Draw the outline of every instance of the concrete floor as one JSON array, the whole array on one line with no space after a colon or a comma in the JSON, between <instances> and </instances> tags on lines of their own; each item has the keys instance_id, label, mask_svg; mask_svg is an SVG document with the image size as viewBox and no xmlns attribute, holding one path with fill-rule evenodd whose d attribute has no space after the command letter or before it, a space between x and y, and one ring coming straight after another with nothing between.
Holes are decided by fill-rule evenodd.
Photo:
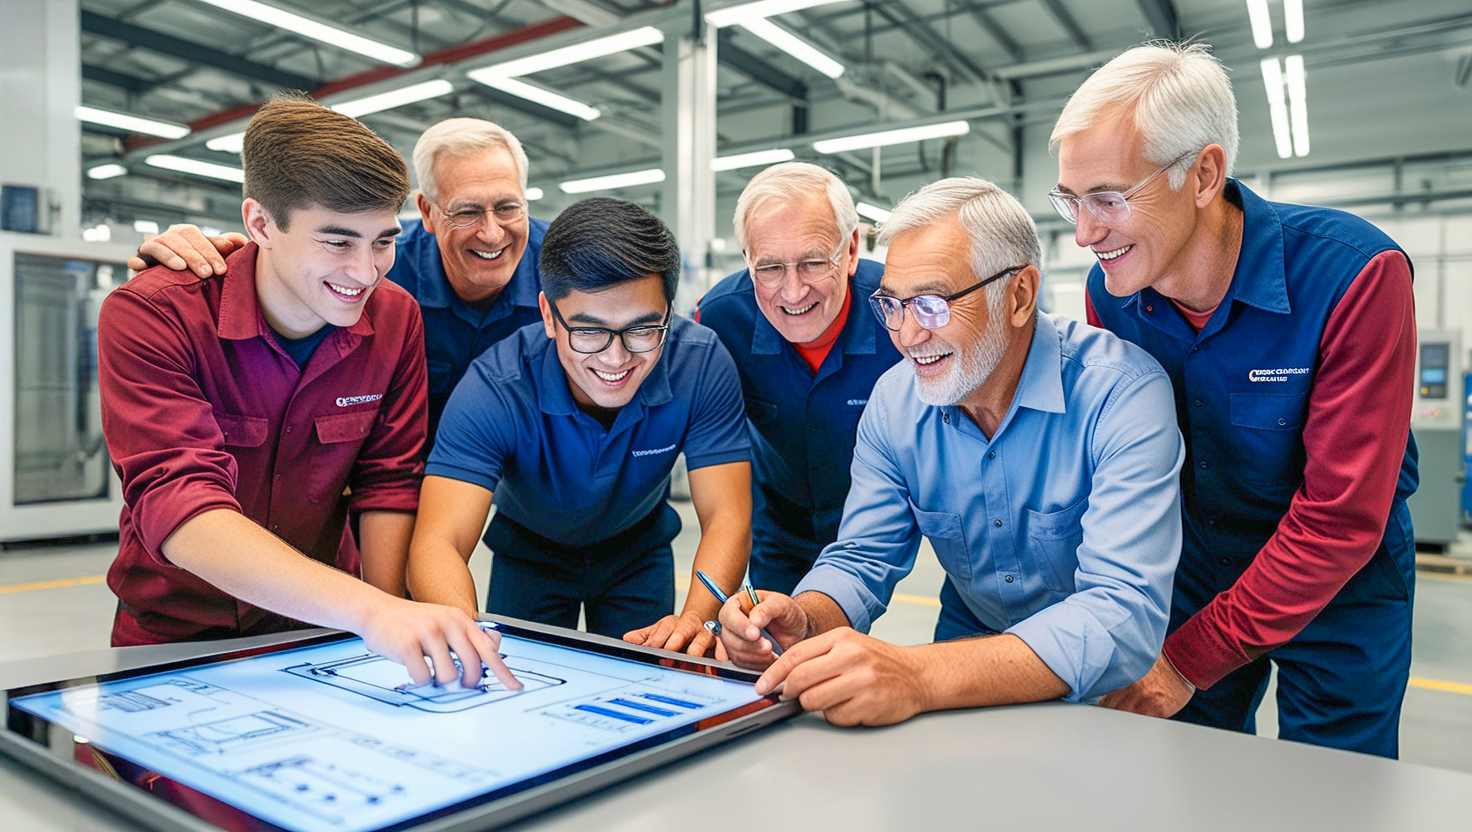
<instances>
[{"instance_id":1,"label":"concrete floor","mask_svg":"<svg viewBox=\"0 0 1472 832\"><path fill-rule=\"evenodd\" d=\"M1472 578L1421 571L1418 577L1412 680L1404 705L1401 733L1401 756L1404 761L1472 772ZM115 602L102 577L111 561L116 546L102 545L32 548L0 552L0 661L66 653L107 646ZM898 644L917 644L929 642L939 607L937 596L944 575L927 545L922 547L914 572L902 582L888 612L876 624L872 634ZM699 529L689 502L677 502L686 526L675 543L678 603L682 603ZM1276 716L1270 692L1259 715L1259 734L1275 736ZM489 569L489 554L482 548L471 561L482 598ZM1465 536L1452 555L1465 555L1472 565L1472 538Z\"/></svg>"}]
</instances>

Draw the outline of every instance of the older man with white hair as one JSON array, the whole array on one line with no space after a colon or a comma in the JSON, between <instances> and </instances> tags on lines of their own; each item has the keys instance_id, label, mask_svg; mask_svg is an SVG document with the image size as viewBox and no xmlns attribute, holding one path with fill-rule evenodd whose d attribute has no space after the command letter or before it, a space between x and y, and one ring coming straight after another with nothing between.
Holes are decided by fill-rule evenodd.
<instances>
[{"instance_id":1,"label":"older man with white hair","mask_svg":"<svg viewBox=\"0 0 1472 832\"><path fill-rule=\"evenodd\" d=\"M734 218L735 233L749 267L724 278L700 300L696 320L714 330L736 362L740 375L753 450L753 536L750 570L753 585L788 593L809 569L824 546L834 541L850 484L849 471L859 418L877 379L900 359L881 324L860 307L878 287L884 266L859 257L858 217L847 187L829 170L809 163L791 162L771 166L753 177L739 197Z\"/></svg>"},{"instance_id":2,"label":"older man with white hair","mask_svg":"<svg viewBox=\"0 0 1472 832\"><path fill-rule=\"evenodd\" d=\"M886 724L929 710L1050 699L1091 700L1130 683L1149 671L1165 635L1171 579L1180 549L1178 472L1184 456L1168 376L1144 351L1100 330L1037 311L1040 249L1032 219L1016 200L984 179L956 178L933 183L907 198L884 225L880 240L890 246L885 274L870 303L906 361L880 377L861 420L852 468L852 488L836 540L790 596L765 591L756 606L735 596L721 609L722 641L737 664L767 669L756 685L763 694L778 688L838 724ZM899 648L863 634L884 610L898 581L912 569L921 536L928 538L947 574L934 644ZM776 658L762 627L787 650Z\"/></svg>"}]
</instances>

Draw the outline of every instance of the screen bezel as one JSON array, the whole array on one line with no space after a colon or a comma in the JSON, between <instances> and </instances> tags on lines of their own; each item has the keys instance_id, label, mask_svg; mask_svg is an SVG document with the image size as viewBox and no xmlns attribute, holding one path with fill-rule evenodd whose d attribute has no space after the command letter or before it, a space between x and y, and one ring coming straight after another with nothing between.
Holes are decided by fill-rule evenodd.
<instances>
[{"instance_id":1,"label":"screen bezel","mask_svg":"<svg viewBox=\"0 0 1472 832\"><path fill-rule=\"evenodd\" d=\"M52 733L68 729L11 705L12 698L244 660L262 655L353 639L351 632L310 635L267 645L211 650L190 657L93 675L17 686L0 692L6 712L4 731L0 731L0 750L111 809L158 830L200 832L220 829L179 804L185 802L204 807L242 829L265 830L284 829L140 765L155 786L162 784L173 799L135 783L116 780L74 758L77 744L55 749L47 742ZM547 809L798 713L799 703L770 695L697 722L667 731L388 826L379 827L373 832L391 832L411 828L439 832L496 827ZM504 634L686 672L752 683L760 674L722 663L634 645L610 638L498 616L481 616ZM90 749L137 766L126 756L88 742Z\"/></svg>"}]
</instances>

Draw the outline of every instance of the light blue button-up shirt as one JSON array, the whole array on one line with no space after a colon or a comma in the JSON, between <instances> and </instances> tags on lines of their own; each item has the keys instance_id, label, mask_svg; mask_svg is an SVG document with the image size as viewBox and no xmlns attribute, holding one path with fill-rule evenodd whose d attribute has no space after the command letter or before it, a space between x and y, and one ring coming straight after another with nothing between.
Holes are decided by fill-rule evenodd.
<instances>
[{"instance_id":1,"label":"light blue button-up shirt","mask_svg":"<svg viewBox=\"0 0 1472 832\"><path fill-rule=\"evenodd\" d=\"M1147 352L1108 333L1059 316L1040 315L1012 405L990 441L958 407L927 406L916 396L914 371L904 361L880 377L859 424L850 491L836 542L828 546L794 593L815 590L834 598L856 630L866 632L887 606L896 585L912 568L924 534L970 611L988 627L1020 637L1071 690L1067 700L1090 700L1143 677L1159 655L1167 624L1172 579L1181 548L1179 473L1184 456L1169 378Z\"/></svg>"}]
</instances>

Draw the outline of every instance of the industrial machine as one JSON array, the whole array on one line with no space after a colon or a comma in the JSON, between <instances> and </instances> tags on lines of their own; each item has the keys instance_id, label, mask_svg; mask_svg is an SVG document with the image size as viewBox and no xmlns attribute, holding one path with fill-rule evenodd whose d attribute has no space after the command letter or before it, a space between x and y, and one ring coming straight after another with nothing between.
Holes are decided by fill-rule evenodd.
<instances>
[{"instance_id":1,"label":"industrial machine","mask_svg":"<svg viewBox=\"0 0 1472 832\"><path fill-rule=\"evenodd\" d=\"M1465 377L1465 382L1463 391L1465 396L1463 428L1464 450L1463 484L1462 491L1462 523L1465 527L1472 528L1472 476L1467 475L1472 472L1472 372L1468 372ZM1471 360L1468 367L1472 367Z\"/></svg>"},{"instance_id":2,"label":"industrial machine","mask_svg":"<svg viewBox=\"0 0 1472 832\"><path fill-rule=\"evenodd\" d=\"M97 317L103 297L129 277L125 264L131 248L24 234L0 233L0 392L0 497L0 544L16 542L116 532L122 497L102 435L97 368Z\"/></svg>"},{"instance_id":3,"label":"industrial machine","mask_svg":"<svg viewBox=\"0 0 1472 832\"><path fill-rule=\"evenodd\" d=\"M1466 407L1461 332L1423 329L1419 333L1411 427L1419 450L1420 485L1409 502L1417 545L1441 551L1456 540L1460 522L1464 465L1467 455L1462 436Z\"/></svg>"}]
</instances>

